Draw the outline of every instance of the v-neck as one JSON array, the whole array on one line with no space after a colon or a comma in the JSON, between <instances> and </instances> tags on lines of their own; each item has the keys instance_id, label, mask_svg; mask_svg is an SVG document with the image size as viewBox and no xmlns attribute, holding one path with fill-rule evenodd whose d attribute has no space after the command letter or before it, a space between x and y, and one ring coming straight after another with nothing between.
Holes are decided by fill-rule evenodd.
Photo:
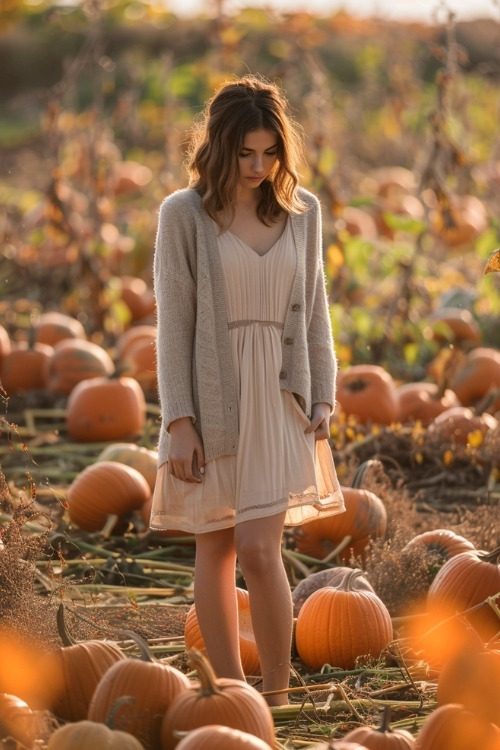
<instances>
[{"instance_id":1,"label":"v-neck","mask_svg":"<svg viewBox=\"0 0 500 750\"><path fill-rule=\"evenodd\" d=\"M287 218L282 232L277 239L270 248L263 253L260 253L256 250L244 240L236 234L230 230L226 230L228 234L229 234L255 255L259 258L265 258L279 243L282 239L287 229L288 224L288 220Z\"/></svg>"}]
</instances>

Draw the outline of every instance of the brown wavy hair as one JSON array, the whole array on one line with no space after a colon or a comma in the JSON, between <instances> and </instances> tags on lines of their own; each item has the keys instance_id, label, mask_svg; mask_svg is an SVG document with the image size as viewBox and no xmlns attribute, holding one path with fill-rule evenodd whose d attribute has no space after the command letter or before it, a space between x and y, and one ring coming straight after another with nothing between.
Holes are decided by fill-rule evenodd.
<instances>
[{"instance_id":1,"label":"brown wavy hair","mask_svg":"<svg viewBox=\"0 0 500 750\"><path fill-rule=\"evenodd\" d=\"M234 215L234 202L239 176L238 154L248 133L262 128L276 134L278 145L276 166L261 186L262 198L257 209L258 218L267 225L278 219L282 212L301 213L306 209L297 193L299 178L297 169L304 156L302 130L290 114L287 100L277 85L263 78L252 75L247 75L233 81L224 83L209 101L199 120L195 123L188 161L189 183L202 197L202 206L213 219L222 227L221 215L227 220Z\"/></svg>"}]
</instances>

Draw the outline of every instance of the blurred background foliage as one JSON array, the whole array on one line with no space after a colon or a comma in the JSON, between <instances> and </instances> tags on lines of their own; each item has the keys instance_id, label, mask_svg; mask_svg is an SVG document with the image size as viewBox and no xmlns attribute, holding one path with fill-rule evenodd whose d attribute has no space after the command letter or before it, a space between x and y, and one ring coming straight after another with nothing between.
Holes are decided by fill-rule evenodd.
<instances>
[{"instance_id":1,"label":"blurred background foliage","mask_svg":"<svg viewBox=\"0 0 500 750\"><path fill-rule=\"evenodd\" d=\"M338 353L342 366L362 361L383 364L400 380L422 378L442 346L454 347L454 339L434 336L428 321L443 306L468 309L479 324L484 345L500 347L498 274L482 274L488 256L500 243L499 24L491 20L457 23L450 12L443 25L408 24L356 18L339 11L325 18L305 13L279 14L255 7L227 14L222 0L195 18L179 18L158 2L86 0L65 5L19 0L3 0L0 18L0 205L0 313L15 338L41 310L59 309L77 316L95 340L110 340L129 325L118 292L121 277L139 277L149 284L158 207L164 195L187 183L183 163L190 125L217 84L248 71L279 80L306 135L308 164L303 167L303 184L318 194L324 206L325 266Z\"/></svg>"}]
</instances>

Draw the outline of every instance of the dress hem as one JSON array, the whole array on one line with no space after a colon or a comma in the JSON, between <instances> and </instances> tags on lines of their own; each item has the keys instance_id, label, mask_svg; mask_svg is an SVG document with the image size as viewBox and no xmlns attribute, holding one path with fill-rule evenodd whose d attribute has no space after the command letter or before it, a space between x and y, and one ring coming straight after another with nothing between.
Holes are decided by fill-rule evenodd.
<instances>
[{"instance_id":1,"label":"dress hem","mask_svg":"<svg viewBox=\"0 0 500 750\"><path fill-rule=\"evenodd\" d=\"M284 527L292 528L303 525L314 519L335 515L345 512L345 506L341 490L337 490L332 494L332 498L328 503L321 499L310 497L308 501L296 505L291 508L288 504L284 506L275 506L260 514L259 518L266 518L286 512ZM196 528L191 525L180 522L174 522L164 525L150 523L150 528L154 531L181 531L191 534L198 534L233 528L238 524L257 519L253 518L246 519L232 517L220 520L202 528ZM309 506L314 507L315 515L297 521L290 518L294 511Z\"/></svg>"}]
</instances>

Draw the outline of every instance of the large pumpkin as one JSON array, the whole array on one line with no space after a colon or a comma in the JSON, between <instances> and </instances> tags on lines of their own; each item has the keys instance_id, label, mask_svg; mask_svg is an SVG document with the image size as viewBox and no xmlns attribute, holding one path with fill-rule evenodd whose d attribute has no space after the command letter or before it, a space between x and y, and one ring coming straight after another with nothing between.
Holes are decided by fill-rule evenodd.
<instances>
[{"instance_id":1,"label":"large pumpkin","mask_svg":"<svg viewBox=\"0 0 500 750\"><path fill-rule=\"evenodd\" d=\"M115 461L132 467L140 472L146 479L153 492L156 480L158 463L158 452L136 444L128 442L117 442L106 446L97 457L96 461Z\"/></svg>"},{"instance_id":2,"label":"large pumpkin","mask_svg":"<svg viewBox=\"0 0 500 750\"><path fill-rule=\"evenodd\" d=\"M448 408L461 405L454 391L448 388L441 393L436 383L428 382L410 382L397 387L398 404L399 404L398 420L403 423L408 422L419 421L425 425Z\"/></svg>"},{"instance_id":3,"label":"large pumpkin","mask_svg":"<svg viewBox=\"0 0 500 750\"><path fill-rule=\"evenodd\" d=\"M485 397L491 391L500 387L500 351L491 347L477 347L469 352L463 365L457 369L449 383L449 387L455 392L461 403L467 406L474 405ZM500 398L496 398L487 410L493 413L500 408Z\"/></svg>"},{"instance_id":4,"label":"large pumpkin","mask_svg":"<svg viewBox=\"0 0 500 750\"><path fill-rule=\"evenodd\" d=\"M246 675L256 675L260 674L260 662L252 626L248 591L244 589L236 588L237 598L239 627L239 639L240 653L243 670ZM186 650L197 649L204 652L205 646L197 618L195 605L193 604L188 612L185 623L184 636Z\"/></svg>"},{"instance_id":5,"label":"large pumpkin","mask_svg":"<svg viewBox=\"0 0 500 750\"><path fill-rule=\"evenodd\" d=\"M206 725L190 731L182 738L177 746L177 750L272 750L271 746L263 740L247 732L221 725Z\"/></svg>"},{"instance_id":6,"label":"large pumpkin","mask_svg":"<svg viewBox=\"0 0 500 750\"><path fill-rule=\"evenodd\" d=\"M68 397L66 419L68 434L71 439L80 442L102 442L137 437L143 432L146 419L146 404L143 390L134 378L123 376L119 377L95 377L81 381L75 385Z\"/></svg>"},{"instance_id":7,"label":"large pumpkin","mask_svg":"<svg viewBox=\"0 0 500 750\"><path fill-rule=\"evenodd\" d=\"M47 385L50 390L58 393L69 394L76 384L86 379L101 376L109 376L114 373L115 368L111 357L103 347L90 341L75 338L62 340L55 345L53 353L47 364Z\"/></svg>"},{"instance_id":8,"label":"large pumpkin","mask_svg":"<svg viewBox=\"0 0 500 750\"><path fill-rule=\"evenodd\" d=\"M162 750L171 750L179 744L178 733L187 732L208 724L220 724L252 734L274 747L274 724L271 711L264 698L258 691L246 682L236 679L216 677L208 661L199 650L191 650L188 654L192 664L198 673L199 681L175 697L166 712L162 724Z\"/></svg>"},{"instance_id":9,"label":"large pumpkin","mask_svg":"<svg viewBox=\"0 0 500 750\"><path fill-rule=\"evenodd\" d=\"M356 557L363 556L371 539L384 538L387 527L387 512L383 501L371 491L362 488L342 487L342 492L344 499L345 511L341 514L314 519L294 529L293 534L295 545L298 552L321 560L327 556L349 537L348 541L339 552L337 557L339 561L349 562L352 556Z\"/></svg>"},{"instance_id":10,"label":"large pumpkin","mask_svg":"<svg viewBox=\"0 0 500 750\"><path fill-rule=\"evenodd\" d=\"M147 750L161 750L161 726L164 713L176 697L190 688L191 682L181 671L172 666L158 661L153 658L145 642L135 634L134 639L140 648L142 658L131 658L118 662L109 668L98 684L92 697L88 712L88 719L97 722L104 722L112 711L114 728L127 732L139 739ZM119 705L120 698L130 698Z\"/></svg>"},{"instance_id":11,"label":"large pumpkin","mask_svg":"<svg viewBox=\"0 0 500 750\"><path fill-rule=\"evenodd\" d=\"M344 371L340 371L337 380L337 386L336 397L338 405L336 411L341 411L348 417L353 417L361 424L373 423L389 425L398 419L399 407L395 382L390 374L380 365L353 365Z\"/></svg>"},{"instance_id":12,"label":"large pumpkin","mask_svg":"<svg viewBox=\"0 0 500 750\"><path fill-rule=\"evenodd\" d=\"M4 747L4 742L9 738L24 747L32 747L35 741L41 739L40 736L43 730L42 714L32 711L28 704L24 701L16 696L5 693L0 693L0 746ZM6 741L5 747L9 748L9 743Z\"/></svg>"},{"instance_id":13,"label":"large pumpkin","mask_svg":"<svg viewBox=\"0 0 500 750\"><path fill-rule=\"evenodd\" d=\"M384 711L381 723L379 727L364 726L356 728L350 731L345 735L344 740L348 742L357 742L364 746L369 750L411 750L414 748L416 741L415 737L409 732L403 729L395 729L391 727L390 720L391 709L389 705Z\"/></svg>"},{"instance_id":14,"label":"large pumpkin","mask_svg":"<svg viewBox=\"0 0 500 750\"><path fill-rule=\"evenodd\" d=\"M136 510L140 510L142 505L151 498L151 490L147 481L141 473L132 467L113 461L101 461L90 465L80 472L69 487L66 494L69 519L81 529L87 531L98 531L102 529L109 516L116 516L120 519L124 519Z\"/></svg>"},{"instance_id":15,"label":"large pumpkin","mask_svg":"<svg viewBox=\"0 0 500 750\"><path fill-rule=\"evenodd\" d=\"M156 342L157 330L156 325L150 324L139 324L126 329L123 333L121 333L116 342L116 355L119 361L123 361L130 347L133 347L137 343L144 340L152 342Z\"/></svg>"},{"instance_id":16,"label":"large pumpkin","mask_svg":"<svg viewBox=\"0 0 500 750\"><path fill-rule=\"evenodd\" d=\"M433 529L418 534L411 539L405 546L402 551L406 552L418 546L422 547L430 558L435 558L435 563L441 565L452 557L463 552L472 551L475 549L474 544L469 540L448 529Z\"/></svg>"},{"instance_id":17,"label":"large pumpkin","mask_svg":"<svg viewBox=\"0 0 500 750\"><path fill-rule=\"evenodd\" d=\"M53 348L47 344L20 342L11 347L10 351L4 355L0 361L0 377L1 385L8 395L12 395L45 388L47 384L47 366L53 354Z\"/></svg>"},{"instance_id":18,"label":"large pumpkin","mask_svg":"<svg viewBox=\"0 0 500 750\"><path fill-rule=\"evenodd\" d=\"M62 340L70 338L86 339L86 333L83 324L77 319L65 313L58 311L49 311L41 314L35 324L35 331L36 341L53 346Z\"/></svg>"},{"instance_id":19,"label":"large pumpkin","mask_svg":"<svg viewBox=\"0 0 500 750\"><path fill-rule=\"evenodd\" d=\"M109 728L105 723L83 720L66 724L55 730L49 739L46 750L145 750L144 746L134 737L126 732Z\"/></svg>"},{"instance_id":20,"label":"large pumpkin","mask_svg":"<svg viewBox=\"0 0 500 750\"><path fill-rule=\"evenodd\" d=\"M491 650L481 646L479 647L464 647L459 650L445 662L438 676L437 693L438 706L450 703L462 704L467 709L488 721L500 725L500 651Z\"/></svg>"},{"instance_id":21,"label":"large pumpkin","mask_svg":"<svg viewBox=\"0 0 500 750\"><path fill-rule=\"evenodd\" d=\"M125 655L116 643L109 641L90 640L78 642L72 641L65 628L64 621L64 607L61 603L58 612L58 630L63 642L62 646L54 652L54 656L51 666L51 672L46 675L47 679L54 680L60 688L55 695L50 705L51 711L60 719L73 722L86 719L92 696L102 677L113 664L126 659Z\"/></svg>"},{"instance_id":22,"label":"large pumpkin","mask_svg":"<svg viewBox=\"0 0 500 750\"><path fill-rule=\"evenodd\" d=\"M433 419L428 425L426 435L429 444L436 447L441 447L445 445L468 445L473 434L480 433L483 439L489 431L494 431L499 422L493 415L488 413L476 414L471 408L464 406L456 406L445 410Z\"/></svg>"},{"instance_id":23,"label":"large pumpkin","mask_svg":"<svg viewBox=\"0 0 500 750\"><path fill-rule=\"evenodd\" d=\"M393 639L393 629L390 614L381 599L374 592L355 588L355 580L363 573L355 568L336 588L326 587L317 590L304 603L297 617L295 633L295 642L298 654L308 668L319 669L326 664L344 669L352 669L358 661L367 657L378 658Z\"/></svg>"},{"instance_id":24,"label":"large pumpkin","mask_svg":"<svg viewBox=\"0 0 500 750\"><path fill-rule=\"evenodd\" d=\"M500 547L489 553L477 551L464 552L454 556L444 564L435 577L429 589L427 600L427 607L430 612L434 610L447 611L450 616L476 607L500 592ZM485 640L493 637L500 628L500 622L497 615L486 602L483 606L467 613L467 619Z\"/></svg>"},{"instance_id":25,"label":"large pumpkin","mask_svg":"<svg viewBox=\"0 0 500 750\"><path fill-rule=\"evenodd\" d=\"M300 610L307 598L315 591L321 588L328 586L336 588L352 570L352 568L341 566L337 566L312 573L298 583L295 587L292 592L293 611L294 617L297 617ZM353 579L353 587L375 592L373 588L367 579L363 574Z\"/></svg>"},{"instance_id":26,"label":"large pumpkin","mask_svg":"<svg viewBox=\"0 0 500 750\"><path fill-rule=\"evenodd\" d=\"M466 709L461 704L447 704L436 709L427 717L417 736L416 750L500 750L500 730L494 725Z\"/></svg>"},{"instance_id":27,"label":"large pumpkin","mask_svg":"<svg viewBox=\"0 0 500 750\"><path fill-rule=\"evenodd\" d=\"M470 346L480 344L482 337L482 332L475 318L467 308L449 307L442 307L434 312L430 318L430 322L432 329L433 338L439 342L448 341L454 343L464 343Z\"/></svg>"},{"instance_id":28,"label":"large pumpkin","mask_svg":"<svg viewBox=\"0 0 500 750\"><path fill-rule=\"evenodd\" d=\"M151 395L156 393L157 385L157 369L156 346L155 341L145 338L141 338L137 341L128 347L126 352L120 360L120 364L125 374L137 380L144 392Z\"/></svg>"},{"instance_id":29,"label":"large pumpkin","mask_svg":"<svg viewBox=\"0 0 500 750\"><path fill-rule=\"evenodd\" d=\"M119 290L120 298L129 310L132 322L138 321L142 321L154 313L155 307L155 299L152 290L142 278L133 276L122 276L120 279L120 288Z\"/></svg>"}]
</instances>

